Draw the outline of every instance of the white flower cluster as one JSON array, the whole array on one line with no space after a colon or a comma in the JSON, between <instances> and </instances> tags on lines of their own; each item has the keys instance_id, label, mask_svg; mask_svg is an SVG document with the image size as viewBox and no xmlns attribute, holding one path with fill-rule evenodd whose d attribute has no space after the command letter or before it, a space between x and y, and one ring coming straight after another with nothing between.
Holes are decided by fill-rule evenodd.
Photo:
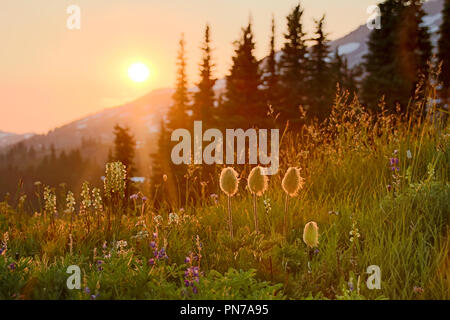
<instances>
[{"instance_id":1,"label":"white flower cluster","mask_svg":"<svg viewBox=\"0 0 450 320\"><path fill-rule=\"evenodd\" d=\"M105 197L110 198L115 194L116 194L123 198L125 193L126 179L126 169L124 165L120 161L116 162L108 163L106 165L104 184Z\"/></svg>"},{"instance_id":2,"label":"white flower cluster","mask_svg":"<svg viewBox=\"0 0 450 320\"><path fill-rule=\"evenodd\" d=\"M75 203L76 205L74 194L72 191L68 191L68 192L66 196L66 212L70 214L74 213L75 209Z\"/></svg>"},{"instance_id":3,"label":"white flower cluster","mask_svg":"<svg viewBox=\"0 0 450 320\"><path fill-rule=\"evenodd\" d=\"M44 208L45 212L49 214L55 214L57 210L56 207L56 196L52 189L50 187L46 186L45 185L44 194L44 203L45 201Z\"/></svg>"}]
</instances>

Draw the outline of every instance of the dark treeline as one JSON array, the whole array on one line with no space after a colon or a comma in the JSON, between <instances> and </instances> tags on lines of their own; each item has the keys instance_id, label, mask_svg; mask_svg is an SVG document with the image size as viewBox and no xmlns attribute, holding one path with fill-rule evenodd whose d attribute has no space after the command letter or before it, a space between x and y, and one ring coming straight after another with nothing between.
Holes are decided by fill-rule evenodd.
<instances>
[{"instance_id":1,"label":"dark treeline","mask_svg":"<svg viewBox=\"0 0 450 320\"><path fill-rule=\"evenodd\" d=\"M79 192L83 181L88 181L98 186L102 183L100 178L104 171L103 167L95 161L83 156L82 150L87 149L89 142L85 141L79 148L68 151L58 151L52 146L37 150L32 146L28 147L23 143L19 143L10 148L6 153L0 155L0 175L1 179L0 188L0 195L3 200L5 196L10 204L16 204L20 196L26 195L32 208L36 210L38 203L38 197L34 197L34 195L41 192L44 185L53 186L59 190L58 194L62 195L68 190L73 190Z\"/></svg>"},{"instance_id":2,"label":"dark treeline","mask_svg":"<svg viewBox=\"0 0 450 320\"><path fill-rule=\"evenodd\" d=\"M170 152L175 143L170 141L171 132L178 128L191 129L194 120L203 121L203 130L210 128L275 128L297 130L303 125L302 121L322 121L329 116L333 103L337 86L358 96L369 109L376 109L383 95L386 102L386 110L393 113L398 109L405 113L419 83L427 83L430 72L430 62L436 65L443 61L443 84L440 91L442 105L448 104L450 58L449 53L449 0L445 0L444 19L440 33L438 61L433 61L429 30L423 23L424 12L421 0L386 0L380 5L381 17L381 28L372 30L369 41L369 51L362 64L350 69L345 58L330 50L325 15L314 21L315 27L312 35L305 33L303 22L304 11L300 3L286 16L286 29L281 50L277 52L275 38L277 28L273 18L267 57L260 61L254 56L255 43L251 21L242 29L239 38L235 41L231 67L226 78L226 86L224 92L215 95L213 88L215 84L211 29L207 24L204 35L204 41L201 47L203 58L199 65L200 80L196 85L198 90L192 97L189 93L186 77L185 40L181 37L177 62L178 72L173 104L166 119L162 122L158 150L151 155L153 166L152 184L156 195L161 188L166 188L168 192L159 192L161 203L170 201L172 207L182 206L188 178L196 171L196 184L203 194L206 185L209 192L214 192L217 187L209 177L215 174L215 166L190 167L186 165L174 165L170 159ZM169 199L163 194L176 195ZM306 120L301 116L306 110Z\"/></svg>"}]
</instances>

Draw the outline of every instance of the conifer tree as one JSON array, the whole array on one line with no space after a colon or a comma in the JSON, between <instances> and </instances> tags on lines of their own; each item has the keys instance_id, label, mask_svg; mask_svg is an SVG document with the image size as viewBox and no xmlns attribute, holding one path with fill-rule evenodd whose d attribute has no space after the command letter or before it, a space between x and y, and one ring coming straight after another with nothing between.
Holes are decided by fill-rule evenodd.
<instances>
[{"instance_id":1,"label":"conifer tree","mask_svg":"<svg viewBox=\"0 0 450 320\"><path fill-rule=\"evenodd\" d=\"M235 42L235 54L232 59L233 63L229 74L226 79L227 81L225 99L221 118L226 120L228 126L239 128L248 128L254 126L258 126L265 120L266 110L260 89L261 77L259 67L259 62L254 55L255 45L251 21L246 28L242 28L242 35L241 39Z\"/></svg>"},{"instance_id":2,"label":"conifer tree","mask_svg":"<svg viewBox=\"0 0 450 320\"><path fill-rule=\"evenodd\" d=\"M450 40L450 0L445 0L442 14L443 20L440 29L440 38L438 44L438 56L439 62L442 62L442 68L440 78L442 85L440 92L440 96L444 105L448 105L450 102Z\"/></svg>"},{"instance_id":3,"label":"conifer tree","mask_svg":"<svg viewBox=\"0 0 450 320\"><path fill-rule=\"evenodd\" d=\"M275 109L279 109L280 99L280 83L278 65L276 59L275 36L275 21L272 16L271 32L270 45L270 52L265 62L265 66L263 82L265 87L265 94L266 104L271 106Z\"/></svg>"},{"instance_id":4,"label":"conifer tree","mask_svg":"<svg viewBox=\"0 0 450 320\"><path fill-rule=\"evenodd\" d=\"M212 60L210 32L210 26L206 25L204 37L204 42L201 48L203 54L202 61L200 65L200 81L197 86L199 91L194 94L193 111L193 120L202 120L204 126L209 127L214 122L215 106L214 107L215 97L214 87L216 80L212 77L212 72L214 65L211 60Z\"/></svg>"},{"instance_id":5,"label":"conifer tree","mask_svg":"<svg viewBox=\"0 0 450 320\"><path fill-rule=\"evenodd\" d=\"M318 119L321 120L325 119L329 114L333 97L333 90L330 78L330 68L327 60L329 53L329 48L327 35L324 31L325 15L319 20L315 20L316 29L314 38L312 38L313 44L311 50L310 65L309 96L309 115Z\"/></svg>"},{"instance_id":6,"label":"conifer tree","mask_svg":"<svg viewBox=\"0 0 450 320\"><path fill-rule=\"evenodd\" d=\"M114 128L114 134L115 138L114 143L115 148L114 151L114 161L120 161L126 167L127 175L126 191L125 194L127 200L132 191L130 178L133 177L136 171L134 160L135 154L136 142L128 127L121 127L120 125L116 124Z\"/></svg>"},{"instance_id":7,"label":"conifer tree","mask_svg":"<svg viewBox=\"0 0 450 320\"><path fill-rule=\"evenodd\" d=\"M422 8L422 0L387 0L380 4L381 18L381 28L372 31L368 44L369 52L365 57L364 67L367 74L364 80L362 90L363 101L370 107L375 108L380 98L384 95L387 106L393 112L396 104L400 104L402 111L405 112L410 98L413 94L421 74L427 75L427 65L431 52L431 45L427 27L423 25L424 12Z\"/></svg>"},{"instance_id":8,"label":"conifer tree","mask_svg":"<svg viewBox=\"0 0 450 320\"><path fill-rule=\"evenodd\" d=\"M287 120L296 123L299 116L299 109L300 105L305 105L306 101L307 61L307 49L305 35L306 37L301 20L304 12L299 3L287 17L287 32L284 36L286 41L282 50L282 54L280 64L280 71L283 89L283 98L282 103L279 109L280 113L280 118L283 122Z\"/></svg>"},{"instance_id":9,"label":"conifer tree","mask_svg":"<svg viewBox=\"0 0 450 320\"><path fill-rule=\"evenodd\" d=\"M188 91L188 83L186 71L185 43L184 39L183 33L179 42L179 50L177 60L177 76L176 89L172 97L173 99L173 103L168 113L168 128L170 132L179 128L185 128L188 123L188 118L189 103L190 101Z\"/></svg>"}]
</instances>

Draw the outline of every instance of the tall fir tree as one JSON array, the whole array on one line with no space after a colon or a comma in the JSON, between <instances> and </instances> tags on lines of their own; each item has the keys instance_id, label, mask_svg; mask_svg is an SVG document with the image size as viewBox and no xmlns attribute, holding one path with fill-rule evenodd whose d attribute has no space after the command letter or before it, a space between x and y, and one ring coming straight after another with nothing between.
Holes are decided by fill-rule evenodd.
<instances>
[{"instance_id":1,"label":"tall fir tree","mask_svg":"<svg viewBox=\"0 0 450 320\"><path fill-rule=\"evenodd\" d=\"M440 81L442 82L442 86L440 89L440 96L443 104L447 106L447 109L450 102L450 39L450 0L445 0L442 14L443 20L440 29L440 38L438 44L438 56L439 62L442 62L442 68L440 76Z\"/></svg>"},{"instance_id":2,"label":"tall fir tree","mask_svg":"<svg viewBox=\"0 0 450 320\"><path fill-rule=\"evenodd\" d=\"M332 82L330 80L330 67L327 61L329 53L329 48L327 35L324 31L325 15L319 20L315 20L315 35L312 39L313 43L311 51L309 74L310 74L308 88L309 86L309 115L320 120L327 118L330 112L333 96Z\"/></svg>"},{"instance_id":3,"label":"tall fir tree","mask_svg":"<svg viewBox=\"0 0 450 320\"><path fill-rule=\"evenodd\" d=\"M224 98L223 109L221 113L222 120L226 119L226 126L241 128L248 128L254 126L259 126L264 123L267 109L262 98L261 91L259 87L262 82L259 67L259 62L254 55L255 44L251 21L248 26L242 29L242 35L241 39L235 42L235 54L232 59L233 63L228 76L226 78L226 93ZM221 122L225 125L224 121Z\"/></svg>"},{"instance_id":4,"label":"tall fir tree","mask_svg":"<svg viewBox=\"0 0 450 320\"><path fill-rule=\"evenodd\" d=\"M128 127L121 127L120 125L116 124L114 128L114 134L115 138L114 143L114 161L120 161L126 168L126 178L127 176L126 190L125 194L127 200L132 191L131 178L135 175L136 171L134 159L135 155L136 142Z\"/></svg>"},{"instance_id":5,"label":"tall fir tree","mask_svg":"<svg viewBox=\"0 0 450 320\"><path fill-rule=\"evenodd\" d=\"M201 48L203 56L202 57L202 61L200 65L200 80L197 86L199 90L194 94L193 111L193 120L202 120L204 126L209 127L213 125L215 121L215 96L214 87L216 80L213 76L212 73L214 66L212 62L212 54L210 34L210 26L206 25L204 37L204 41Z\"/></svg>"},{"instance_id":6,"label":"tall fir tree","mask_svg":"<svg viewBox=\"0 0 450 320\"><path fill-rule=\"evenodd\" d=\"M188 91L188 83L186 71L185 43L183 33L179 42L179 50L177 60L177 76L176 89L173 98L173 103L167 115L167 144L171 150L178 142L171 141L171 135L174 130L182 128L191 129L192 127L188 113L190 107L190 99ZM182 199L185 199L184 192L186 183L185 178L186 168L186 164L175 165L170 159L170 167L167 174L170 185L176 186L177 190L177 201L171 203L173 210L183 205Z\"/></svg>"},{"instance_id":7,"label":"tall fir tree","mask_svg":"<svg viewBox=\"0 0 450 320\"><path fill-rule=\"evenodd\" d=\"M368 42L369 52L365 57L364 67L367 74L364 80L362 88L362 96L365 103L370 107L375 108L378 104L379 99L384 95L388 107L393 112L397 103L401 105L401 109L404 113L420 79L420 74L427 76L427 62L430 58L431 52L431 44L428 29L423 23L424 13L421 0L387 0L379 5L381 14L381 28L372 31Z\"/></svg>"},{"instance_id":8,"label":"tall fir tree","mask_svg":"<svg viewBox=\"0 0 450 320\"><path fill-rule=\"evenodd\" d=\"M265 61L264 75L263 79L265 99L267 105L272 107L275 111L279 108L281 96L280 95L280 81L278 64L276 58L276 49L275 45L276 31L275 20L272 16L271 30L270 47L270 51Z\"/></svg>"},{"instance_id":9,"label":"tall fir tree","mask_svg":"<svg viewBox=\"0 0 450 320\"><path fill-rule=\"evenodd\" d=\"M186 71L186 67L185 46L184 34L182 34L179 43L179 48L177 60L177 76L176 89L172 97L173 103L168 113L168 128L170 132L179 128L185 128L188 123L189 116L188 115L188 111L190 107L190 100L188 90L188 83Z\"/></svg>"},{"instance_id":10,"label":"tall fir tree","mask_svg":"<svg viewBox=\"0 0 450 320\"><path fill-rule=\"evenodd\" d=\"M308 61L307 57L306 34L303 28L302 20L303 10L299 3L287 17L287 33L283 35L286 41L282 49L282 54L280 64L280 72L283 89L283 98L279 109L280 113L280 119L284 122L288 120L292 123L298 123L299 117L299 107L306 104L307 91L306 87L307 79Z\"/></svg>"}]
</instances>

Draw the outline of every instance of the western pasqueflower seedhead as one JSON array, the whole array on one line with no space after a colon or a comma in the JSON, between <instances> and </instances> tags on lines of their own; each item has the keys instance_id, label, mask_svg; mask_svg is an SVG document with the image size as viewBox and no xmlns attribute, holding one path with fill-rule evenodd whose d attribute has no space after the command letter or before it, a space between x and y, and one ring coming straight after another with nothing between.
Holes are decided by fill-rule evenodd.
<instances>
[{"instance_id":1,"label":"western pasqueflower seedhead","mask_svg":"<svg viewBox=\"0 0 450 320\"><path fill-rule=\"evenodd\" d=\"M290 167L287 171L282 181L282 187L285 192L290 196L293 197L297 195L298 191L302 188L303 184L303 179L300 175L300 168Z\"/></svg>"},{"instance_id":2,"label":"western pasqueflower seedhead","mask_svg":"<svg viewBox=\"0 0 450 320\"><path fill-rule=\"evenodd\" d=\"M236 194L238 190L238 186L239 182L238 177L238 173L231 167L227 167L222 170L220 177L220 187L223 192L229 196L232 196Z\"/></svg>"},{"instance_id":3,"label":"western pasqueflower seedhead","mask_svg":"<svg viewBox=\"0 0 450 320\"><path fill-rule=\"evenodd\" d=\"M318 246L319 240L318 242L319 233L317 223L313 221L309 222L305 226L303 234L303 240L308 247L313 248Z\"/></svg>"},{"instance_id":4,"label":"western pasqueflower seedhead","mask_svg":"<svg viewBox=\"0 0 450 320\"><path fill-rule=\"evenodd\" d=\"M260 166L256 166L258 167L253 168L250 173L248 177L248 186L251 193L256 194L256 196L260 196L267 190L268 186L268 177L264 175L262 175L262 171Z\"/></svg>"}]
</instances>

